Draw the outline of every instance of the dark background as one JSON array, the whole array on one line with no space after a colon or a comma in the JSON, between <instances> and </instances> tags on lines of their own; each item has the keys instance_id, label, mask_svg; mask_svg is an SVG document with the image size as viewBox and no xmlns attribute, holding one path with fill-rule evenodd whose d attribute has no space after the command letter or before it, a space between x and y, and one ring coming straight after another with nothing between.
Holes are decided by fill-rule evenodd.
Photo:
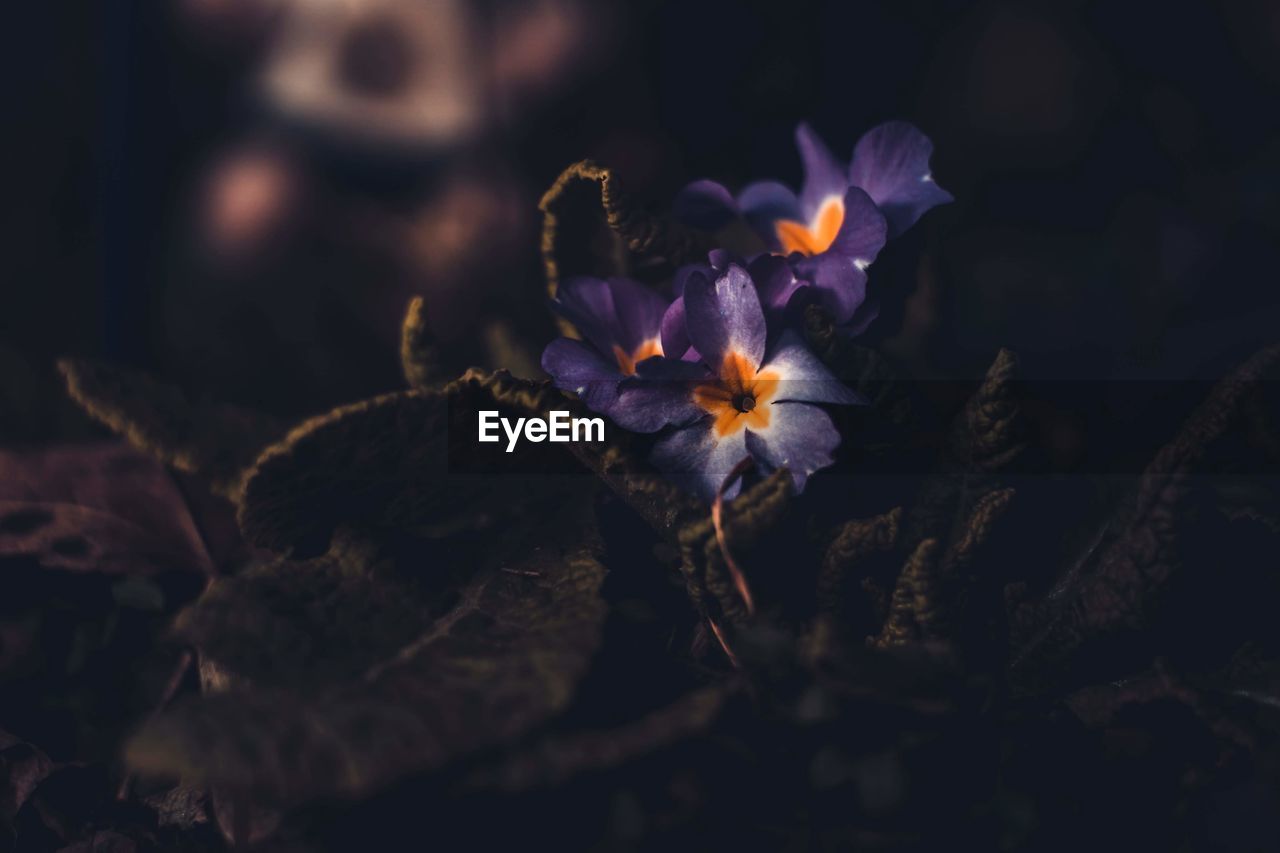
<instances>
[{"instance_id":1,"label":"dark background","mask_svg":"<svg viewBox=\"0 0 1280 853\"><path fill-rule=\"evenodd\" d=\"M454 138L415 145L355 138L351 126L318 129L263 97L258 83L291 19L272 4L235 0L119 1L99 4L21 4L8 11L4 178L7 217L0 325L5 439L32 442L64 428L49 378L52 358L72 353L136 364L212 394L283 412L309 412L396 386L395 328L407 297L422 292L458 366L492 359L486 330L496 319L535 355L549 335L536 249L536 196L567 163L588 155L617 167L630 187L661 209L683 182L706 175L735 183L761 177L800 178L790 133L798 120L810 120L842 157L866 128L891 117L913 120L935 141L934 174L958 199L884 254L872 277L890 309L873 334L919 378L974 376L1000 345L1019 351L1033 376L1095 380L1214 377L1273 333L1280 311L1274 292L1280 212L1280 10L1263 0L1218 4L721 2L550 4L563 48L484 90L489 61L512 52L496 35L522 4L472 3L465 63L431 71L429 87L479 79L481 125ZM219 237L213 188L246 159L264 186L263 214ZM492 196L452 247L405 248L468 202L465 192L450 194L459 177ZM375 43L374 53L429 51L409 34L402 45ZM393 100L399 96L394 67L384 87L353 88Z\"/></svg>"}]
</instances>

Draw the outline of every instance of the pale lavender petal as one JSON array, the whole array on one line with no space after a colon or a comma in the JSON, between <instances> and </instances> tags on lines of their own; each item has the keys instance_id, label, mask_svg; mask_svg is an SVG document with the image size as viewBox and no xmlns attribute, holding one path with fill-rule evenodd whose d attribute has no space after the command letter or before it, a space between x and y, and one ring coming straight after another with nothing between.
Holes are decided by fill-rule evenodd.
<instances>
[{"instance_id":1,"label":"pale lavender petal","mask_svg":"<svg viewBox=\"0 0 1280 853\"><path fill-rule=\"evenodd\" d=\"M709 502L713 501L722 484L738 463L748 456L745 441L746 429L718 439L713 428L714 418L705 417L661 439L655 446L650 458L654 465L665 473L676 484L698 495ZM735 483L726 493L726 497L733 497L740 488L740 483Z\"/></svg>"},{"instance_id":2,"label":"pale lavender petal","mask_svg":"<svg viewBox=\"0 0 1280 853\"><path fill-rule=\"evenodd\" d=\"M841 381L814 355L795 331L789 329L784 331L760 370L778 373L780 380L775 403L787 401L866 405L866 399Z\"/></svg>"},{"instance_id":3,"label":"pale lavender petal","mask_svg":"<svg viewBox=\"0 0 1280 853\"><path fill-rule=\"evenodd\" d=\"M934 182L929 163L933 148L931 141L917 128L907 122L891 121L866 132L856 145L849 171L850 182L866 191L883 212L889 222L891 237L902 233L934 206L952 201L953 197Z\"/></svg>"},{"instance_id":4,"label":"pale lavender petal","mask_svg":"<svg viewBox=\"0 0 1280 853\"><path fill-rule=\"evenodd\" d=\"M578 395L588 407L596 411L607 412L616 400L618 384L623 378L616 364L605 360L590 346L580 341L567 338L554 339L545 349L541 361L543 369L552 377L556 387Z\"/></svg>"},{"instance_id":5,"label":"pale lavender petal","mask_svg":"<svg viewBox=\"0 0 1280 853\"><path fill-rule=\"evenodd\" d=\"M703 279L691 278L686 287L684 298L688 332L692 345L712 369L718 371L729 352L741 353L755 369L763 357L766 340L766 326L758 295L749 274L735 263L713 284Z\"/></svg>"},{"instance_id":6,"label":"pale lavender petal","mask_svg":"<svg viewBox=\"0 0 1280 853\"><path fill-rule=\"evenodd\" d=\"M704 179L693 182L680 191L673 201L672 211L674 216L681 221L700 229L709 230L717 230L726 225L738 215L738 206L732 194L722 185L713 181Z\"/></svg>"},{"instance_id":7,"label":"pale lavender petal","mask_svg":"<svg viewBox=\"0 0 1280 853\"><path fill-rule=\"evenodd\" d=\"M745 443L753 458L767 473L782 467L789 469L795 483L797 493L803 491L809 475L832 464L834 451L840 443L840 436L827 414L820 409L803 403L776 403L770 407L770 423L768 428L760 431L748 428Z\"/></svg>"},{"instance_id":8,"label":"pale lavender petal","mask_svg":"<svg viewBox=\"0 0 1280 853\"><path fill-rule=\"evenodd\" d=\"M866 299L866 272L853 259L837 253L828 252L818 256L798 258L792 262L797 277L808 282L815 288L822 303L832 315L837 325L848 323Z\"/></svg>"},{"instance_id":9,"label":"pale lavender petal","mask_svg":"<svg viewBox=\"0 0 1280 853\"><path fill-rule=\"evenodd\" d=\"M800 123L795 132L795 141L800 154L805 176L799 200L801 221L808 223L815 217L825 201L831 198L842 199L850 184L846 168L838 161L815 131L807 123Z\"/></svg>"},{"instance_id":10,"label":"pale lavender petal","mask_svg":"<svg viewBox=\"0 0 1280 853\"><path fill-rule=\"evenodd\" d=\"M850 187L844 195L844 217L836 237L828 251L838 253L853 259L864 268L872 263L886 242L888 227L885 217L868 194L857 187Z\"/></svg>"}]
</instances>

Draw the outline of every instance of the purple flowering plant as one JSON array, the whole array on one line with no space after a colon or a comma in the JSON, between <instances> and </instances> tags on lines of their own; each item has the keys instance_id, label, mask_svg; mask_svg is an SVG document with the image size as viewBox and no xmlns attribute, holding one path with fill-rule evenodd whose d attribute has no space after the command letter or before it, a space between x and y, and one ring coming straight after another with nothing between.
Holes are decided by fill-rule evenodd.
<instances>
[{"instance_id":1,"label":"purple flowering plant","mask_svg":"<svg viewBox=\"0 0 1280 853\"><path fill-rule=\"evenodd\" d=\"M808 347L798 329L806 306L819 306L844 336L865 332L879 311L867 294L868 271L887 240L904 232L932 207L953 200L934 180L929 165L933 143L913 125L890 121L867 132L857 143L848 164L841 163L806 123L795 130L805 178L799 193L773 179L751 183L735 195L720 183L702 179L689 185L674 199L673 214L687 225L713 234L738 218L761 238L765 250L745 259L721 248L712 249L705 262L683 265L672 276L669 298L648 285L628 278L571 277L557 287L552 306L581 336L553 340L543 353L542 365L558 387L578 395L588 407L606 415L626 431L657 434L649 459L674 482L707 500L737 492L736 473L748 467L763 475L785 467L799 493L811 475L832 463L841 438L823 405L864 405L866 401L832 373Z\"/></svg>"}]
</instances>

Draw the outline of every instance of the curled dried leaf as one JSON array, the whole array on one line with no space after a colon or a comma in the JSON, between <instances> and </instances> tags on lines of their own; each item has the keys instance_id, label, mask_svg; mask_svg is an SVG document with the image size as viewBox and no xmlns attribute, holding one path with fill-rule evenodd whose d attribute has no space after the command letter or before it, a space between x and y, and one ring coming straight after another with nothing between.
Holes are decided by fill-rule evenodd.
<instances>
[{"instance_id":1,"label":"curled dried leaf","mask_svg":"<svg viewBox=\"0 0 1280 853\"><path fill-rule=\"evenodd\" d=\"M651 216L620 189L612 170L585 159L565 169L543 196L539 205L543 214L542 253L549 295L555 297L559 281L568 276L582 274L603 276L633 274L639 266L671 267L700 257L709 248L704 237L669 220Z\"/></svg>"},{"instance_id":2,"label":"curled dried leaf","mask_svg":"<svg viewBox=\"0 0 1280 853\"><path fill-rule=\"evenodd\" d=\"M1002 468L1023 449L1017 417L1019 407L1013 382L1018 370L1018 359L1010 350L1001 349L985 376L983 382L964 408L953 439L953 452L957 460L973 471L988 472Z\"/></svg>"},{"instance_id":3,"label":"curled dried leaf","mask_svg":"<svg viewBox=\"0 0 1280 853\"><path fill-rule=\"evenodd\" d=\"M441 365L441 360L434 336L427 322L424 298L416 295L410 302L402 326L400 353L402 368L406 382L410 388L425 389L445 381L448 377Z\"/></svg>"},{"instance_id":4,"label":"curled dried leaf","mask_svg":"<svg viewBox=\"0 0 1280 853\"><path fill-rule=\"evenodd\" d=\"M820 608L826 612L838 611L844 594L845 583L851 573L863 559L873 554L891 549L896 543L903 513L902 508L898 507L885 514L866 519L853 519L841 525L826 550L818 580L818 600Z\"/></svg>"},{"instance_id":5,"label":"curled dried leaf","mask_svg":"<svg viewBox=\"0 0 1280 853\"><path fill-rule=\"evenodd\" d=\"M237 499L245 474L261 451L285 433L287 426L275 418L236 406L190 399L182 390L135 371L76 359L65 359L58 363L72 398L99 422L128 439L130 443L179 470L207 477L218 494Z\"/></svg>"},{"instance_id":6,"label":"curled dried leaf","mask_svg":"<svg viewBox=\"0 0 1280 853\"><path fill-rule=\"evenodd\" d=\"M972 564L975 554L988 539L995 524L1006 512L1015 495L1015 489L1009 488L986 493L978 500L970 513L960 537L950 545L943 563L943 575L952 576L966 572Z\"/></svg>"},{"instance_id":7,"label":"curled dried leaf","mask_svg":"<svg viewBox=\"0 0 1280 853\"><path fill-rule=\"evenodd\" d=\"M1010 464L1025 448L1017 394L1013 383L1017 370L1017 360L1012 351L1001 349L983 381L954 421L941 461L942 472L925 483L908 518L905 539L911 548L926 538L945 538L968 517L971 507L987 493L999 487L995 475Z\"/></svg>"},{"instance_id":8,"label":"curled dried leaf","mask_svg":"<svg viewBox=\"0 0 1280 853\"><path fill-rule=\"evenodd\" d=\"M881 648L935 637L940 617L937 598L937 561L940 543L934 539L926 539L917 546L904 565L892 594L889 615L879 635L872 640L872 644Z\"/></svg>"}]
</instances>

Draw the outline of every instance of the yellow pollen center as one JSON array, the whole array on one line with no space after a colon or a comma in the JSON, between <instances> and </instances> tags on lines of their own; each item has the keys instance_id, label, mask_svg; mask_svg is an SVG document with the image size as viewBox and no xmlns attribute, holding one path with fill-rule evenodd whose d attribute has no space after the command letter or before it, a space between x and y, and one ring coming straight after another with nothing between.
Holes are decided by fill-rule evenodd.
<instances>
[{"instance_id":1,"label":"yellow pollen center","mask_svg":"<svg viewBox=\"0 0 1280 853\"><path fill-rule=\"evenodd\" d=\"M731 352L726 355L717 381L695 386L693 394L695 402L705 411L715 416L713 427L720 438L748 427L761 432L769 426L770 412L766 403L777 394L779 376L772 371L756 371L741 353Z\"/></svg>"},{"instance_id":2,"label":"yellow pollen center","mask_svg":"<svg viewBox=\"0 0 1280 853\"><path fill-rule=\"evenodd\" d=\"M775 232L784 253L789 254L797 252L807 256L813 256L826 251L834 242L843 222L844 214L843 201L838 198L829 198L821 207L811 223L807 225L797 221L784 219L775 222Z\"/></svg>"},{"instance_id":3,"label":"yellow pollen center","mask_svg":"<svg viewBox=\"0 0 1280 853\"><path fill-rule=\"evenodd\" d=\"M656 338L644 340L633 352L628 353L615 343L613 347L613 353L618 364L620 371L627 376L633 376L636 372L636 365L647 358L664 355L660 339Z\"/></svg>"}]
</instances>

